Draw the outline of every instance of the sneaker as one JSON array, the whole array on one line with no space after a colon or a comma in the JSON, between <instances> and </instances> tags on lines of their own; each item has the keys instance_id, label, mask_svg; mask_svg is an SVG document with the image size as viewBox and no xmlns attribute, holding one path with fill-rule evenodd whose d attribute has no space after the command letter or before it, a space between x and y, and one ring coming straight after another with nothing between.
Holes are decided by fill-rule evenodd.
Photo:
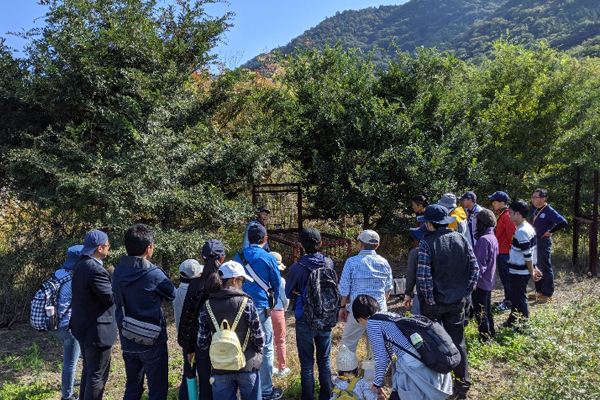
<instances>
[{"instance_id":1,"label":"sneaker","mask_svg":"<svg viewBox=\"0 0 600 400\"><path fill-rule=\"evenodd\" d=\"M76 386L80 386L81 382L81 380L77 379L76 380L75 378L74 383L73 385Z\"/></svg>"},{"instance_id":2,"label":"sneaker","mask_svg":"<svg viewBox=\"0 0 600 400\"><path fill-rule=\"evenodd\" d=\"M510 306L509 308L504 300L498 303L497 304L495 308L498 312L505 312L510 311Z\"/></svg>"},{"instance_id":3,"label":"sneaker","mask_svg":"<svg viewBox=\"0 0 600 400\"><path fill-rule=\"evenodd\" d=\"M530 292L527 296L528 299L537 299L540 295L541 297L541 293L537 292Z\"/></svg>"},{"instance_id":4,"label":"sneaker","mask_svg":"<svg viewBox=\"0 0 600 400\"><path fill-rule=\"evenodd\" d=\"M62 398L61 396L61 400L79 400L79 396L76 394L74 394L68 398Z\"/></svg>"},{"instance_id":5,"label":"sneaker","mask_svg":"<svg viewBox=\"0 0 600 400\"><path fill-rule=\"evenodd\" d=\"M263 394L262 397L263 400L278 400L282 398L283 392L281 388L273 388L272 392L269 394Z\"/></svg>"},{"instance_id":6,"label":"sneaker","mask_svg":"<svg viewBox=\"0 0 600 400\"><path fill-rule=\"evenodd\" d=\"M282 377L286 376L287 374L291 372L291 370L290 369L286 367L286 368L282 370L278 370L277 375L277 376L281 378Z\"/></svg>"},{"instance_id":7,"label":"sneaker","mask_svg":"<svg viewBox=\"0 0 600 400\"><path fill-rule=\"evenodd\" d=\"M553 296L545 296L541 294L537 297L537 302L541 304L547 303L548 302L553 301Z\"/></svg>"}]
</instances>

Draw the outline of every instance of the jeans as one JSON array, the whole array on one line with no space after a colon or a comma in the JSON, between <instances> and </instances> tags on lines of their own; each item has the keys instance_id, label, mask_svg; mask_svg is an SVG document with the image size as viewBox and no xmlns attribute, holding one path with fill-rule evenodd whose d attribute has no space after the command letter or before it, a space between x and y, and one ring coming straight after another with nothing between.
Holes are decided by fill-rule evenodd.
<instances>
[{"instance_id":1,"label":"jeans","mask_svg":"<svg viewBox=\"0 0 600 400\"><path fill-rule=\"evenodd\" d=\"M73 394L73 388L77 363L81 352L79 343L72 334L67 325L52 332L52 335L63 342L64 350L63 355L62 379L61 384L62 390L61 397L68 400Z\"/></svg>"},{"instance_id":2,"label":"jeans","mask_svg":"<svg viewBox=\"0 0 600 400\"><path fill-rule=\"evenodd\" d=\"M537 239L537 267L543 273L542 279L535 283L536 291L537 292L549 297L553 295L554 291L554 278L553 269L551 263L552 239L551 237L543 237Z\"/></svg>"},{"instance_id":3,"label":"jeans","mask_svg":"<svg viewBox=\"0 0 600 400\"><path fill-rule=\"evenodd\" d=\"M217 374L213 375L214 381L212 385L212 389L213 397L220 400L238 400L237 393L238 387L241 395L241 400L260 400L262 399L260 374L258 370L253 372L247 372L231 374Z\"/></svg>"},{"instance_id":4,"label":"jeans","mask_svg":"<svg viewBox=\"0 0 600 400\"><path fill-rule=\"evenodd\" d=\"M316 347L316 360L319 373L319 381L320 385L319 400L327 400L330 396L332 383L331 378L330 352L331 348L331 329L322 331L318 331L312 330L304 318L296 320L295 326L299 360L301 365L301 385L302 391L301 400L313 399L315 382L313 373L314 367L314 360L313 356Z\"/></svg>"},{"instance_id":5,"label":"jeans","mask_svg":"<svg viewBox=\"0 0 600 400\"><path fill-rule=\"evenodd\" d=\"M510 282L509 265L508 260L509 262L509 254L498 254L497 259L497 270L504 289L504 300L510 300Z\"/></svg>"},{"instance_id":6,"label":"jeans","mask_svg":"<svg viewBox=\"0 0 600 400\"><path fill-rule=\"evenodd\" d=\"M148 386L148 399L153 400L166 399L169 387L168 380L168 359L167 344L165 343L156 347L152 346L149 350L142 352L123 352L123 357L125 364L126 379L125 392L122 400L137 400L141 399L144 388L144 375L146 375Z\"/></svg>"},{"instance_id":7,"label":"jeans","mask_svg":"<svg viewBox=\"0 0 600 400\"><path fill-rule=\"evenodd\" d=\"M469 378L468 367L468 361L464 336L465 306L467 300L464 299L457 304L438 304L430 305L425 302L421 303L421 311L422 315L442 324L444 328L461 354L461 361L459 365L453 369L457 394L462 395L466 395L471 385Z\"/></svg>"},{"instance_id":8,"label":"jeans","mask_svg":"<svg viewBox=\"0 0 600 400\"><path fill-rule=\"evenodd\" d=\"M83 358L82 363L83 367L80 388L80 393L79 398L82 400L102 400L104 390L109 374L112 346L102 347L98 347L91 345L80 343L81 350Z\"/></svg>"},{"instance_id":9,"label":"jeans","mask_svg":"<svg viewBox=\"0 0 600 400\"><path fill-rule=\"evenodd\" d=\"M257 308L257 310L264 335L263 363L260 372L260 380L262 395L270 395L273 390L273 383L272 379L274 354L273 343L273 327L270 315L267 317L265 312L266 308Z\"/></svg>"},{"instance_id":10,"label":"jeans","mask_svg":"<svg viewBox=\"0 0 600 400\"><path fill-rule=\"evenodd\" d=\"M529 273L526 275L510 274L511 282L511 312L506 322L506 326L512 327L516 321L517 313L521 314L523 318L527 319L529 316L527 294L527 285L530 277Z\"/></svg>"},{"instance_id":11,"label":"jeans","mask_svg":"<svg viewBox=\"0 0 600 400\"><path fill-rule=\"evenodd\" d=\"M495 331L492 311L491 306L491 291L487 291L482 289L478 289L472 292L472 298L475 317L478 324L479 335L482 340L486 341L490 339L490 337L495 337Z\"/></svg>"}]
</instances>

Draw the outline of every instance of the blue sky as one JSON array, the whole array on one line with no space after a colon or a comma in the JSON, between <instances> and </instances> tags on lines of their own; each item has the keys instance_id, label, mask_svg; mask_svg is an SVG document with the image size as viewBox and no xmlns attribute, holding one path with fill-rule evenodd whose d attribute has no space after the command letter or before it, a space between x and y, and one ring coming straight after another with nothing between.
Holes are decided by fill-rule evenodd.
<instances>
[{"instance_id":1,"label":"blue sky","mask_svg":"<svg viewBox=\"0 0 600 400\"><path fill-rule=\"evenodd\" d=\"M215 51L228 68L234 68L261 53L286 44L291 40L322 21L327 17L333 16L338 11L353 10L384 5L403 4L406 0L383 1L355 0L304 0L300 1L278 0L229 0L230 5L220 4L206 6L207 12L214 15L221 15L227 11L232 11L236 14L231 22L235 25L223 36L226 43L222 43ZM8 31L21 31L44 25L43 17L47 8L37 4L39 0L0 0L0 36L5 37L8 46L21 50L26 42L13 36L7 35Z\"/></svg>"}]
</instances>

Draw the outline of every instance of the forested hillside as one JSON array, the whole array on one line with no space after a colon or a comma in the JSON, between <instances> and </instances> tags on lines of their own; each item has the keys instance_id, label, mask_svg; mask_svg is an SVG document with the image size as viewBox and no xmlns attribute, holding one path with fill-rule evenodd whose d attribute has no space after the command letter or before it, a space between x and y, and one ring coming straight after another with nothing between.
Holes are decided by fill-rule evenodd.
<instances>
[{"instance_id":1,"label":"forested hillside","mask_svg":"<svg viewBox=\"0 0 600 400\"><path fill-rule=\"evenodd\" d=\"M435 47L440 51L454 52L463 59L483 59L490 50L493 41L506 36L516 43L530 44L535 41L545 40L552 46L577 56L597 56L600 52L600 2L592 0L412 0L402 5L373 7L357 11L349 10L328 18L315 27L309 29L286 45L276 50L283 54L292 54L297 49L313 48L322 50L327 42L332 45L340 41L343 48L359 48L366 54L372 51L372 59L378 66L385 66L386 57L395 55L395 50L389 51L390 45L395 44L399 50L412 52L417 47ZM257 56L243 66L253 70L260 67L265 57Z\"/></svg>"}]
</instances>

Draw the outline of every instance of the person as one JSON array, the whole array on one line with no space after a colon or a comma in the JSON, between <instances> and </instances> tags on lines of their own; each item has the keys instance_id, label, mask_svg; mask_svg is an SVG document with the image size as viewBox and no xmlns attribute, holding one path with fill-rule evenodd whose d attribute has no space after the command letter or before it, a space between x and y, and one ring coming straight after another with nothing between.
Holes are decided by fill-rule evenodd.
<instances>
[{"instance_id":1,"label":"person","mask_svg":"<svg viewBox=\"0 0 600 400\"><path fill-rule=\"evenodd\" d=\"M359 254L346 260L339 283L339 290L342 297L342 306L339 313L340 320L346 323L342 337L341 343L347 346L351 351L356 352L359 341L365 330L351 314L352 304L357 295L364 294L372 296L377 300L382 310L387 310L387 302L392 286L392 270L387 260L375 252L380 244L379 234L372 230L364 230L358 235ZM348 308L345 307L346 301L350 296L350 302Z\"/></svg>"},{"instance_id":2,"label":"person","mask_svg":"<svg viewBox=\"0 0 600 400\"><path fill-rule=\"evenodd\" d=\"M102 399L106 382L109 375L112 347L117 338L117 326L115 318L115 308L110 274L108 270L104 268L102 260L107 257L110 246L107 234L99 230L92 230L85 235L80 257L75 265L72 283L72 301L71 328L73 335L80 344L82 357L82 371L79 398L83 400L98 400Z\"/></svg>"},{"instance_id":3,"label":"person","mask_svg":"<svg viewBox=\"0 0 600 400\"><path fill-rule=\"evenodd\" d=\"M554 288L554 275L551 262L552 242L552 235L559 230L567 226L568 221L551 206L547 203L548 193L546 189L539 188L534 191L531 197L532 204L534 205L532 224L536 232L537 240L537 266L542 274L542 278L535 282L535 292L528 295L529 298L535 298L540 303L545 303L553 300Z\"/></svg>"},{"instance_id":4,"label":"person","mask_svg":"<svg viewBox=\"0 0 600 400\"><path fill-rule=\"evenodd\" d=\"M502 191L497 191L487 197L492 201L492 205L498 214L495 233L498 243L499 252L496 264L496 268L504 289L504 299L498 303L496 309L499 311L509 311L511 307L510 296L510 283L509 264L508 264L510 248L512 244L512 239L517 226L510 220L508 212L508 204L510 199L507 193Z\"/></svg>"},{"instance_id":5,"label":"person","mask_svg":"<svg viewBox=\"0 0 600 400\"><path fill-rule=\"evenodd\" d=\"M422 315L442 324L461 354L461 361L454 370L457 399L466 398L470 385L468 370L468 362L464 337L465 307L477 281L479 268L471 246L465 237L459 233L448 228L448 224L454 221L455 217L449 217L446 208L439 205L431 205L426 208L424 215L419 217L419 221L424 222L428 231L420 242L419 250L417 278L419 287L418 293Z\"/></svg>"},{"instance_id":6,"label":"person","mask_svg":"<svg viewBox=\"0 0 600 400\"><path fill-rule=\"evenodd\" d=\"M322 242L320 232L315 228L304 228L299 235L299 242L305 253L302 258L290 266L285 293L289 299L296 299L294 311L297 349L301 369L300 373L302 394L301 399L313 399L314 387L315 382L313 373L315 360L314 354L316 350L316 361L319 373L319 380L320 386L319 399L324 400L329 398L331 390L331 367L330 362L331 340L331 328L322 330L313 330L308 323L304 311L304 304L306 300L307 285L310 274L316 269L324 267L334 268L333 261L320 253Z\"/></svg>"},{"instance_id":7,"label":"person","mask_svg":"<svg viewBox=\"0 0 600 400\"><path fill-rule=\"evenodd\" d=\"M456 196L452 193L445 193L442 198L438 202L438 204L446 208L450 217L454 217L456 219L448 225L448 229L453 229L466 236L468 233L467 222L466 217L466 213L463 207L458 207L457 205Z\"/></svg>"},{"instance_id":8,"label":"person","mask_svg":"<svg viewBox=\"0 0 600 400\"><path fill-rule=\"evenodd\" d=\"M201 277L191 280L183 304L180 321L180 327L178 333L178 343L182 348L189 365L194 364L198 376L199 400L213 400L213 394L210 382L211 368L208 352L197 349L198 323L198 317L199 311L209 295L208 286L210 277L217 272L225 258L225 249L223 243L215 239L210 239L203 244L202 251L202 258L205 265ZM180 386L180 400L188 399L188 391Z\"/></svg>"},{"instance_id":9,"label":"person","mask_svg":"<svg viewBox=\"0 0 600 400\"><path fill-rule=\"evenodd\" d=\"M472 247L476 244L475 231L476 233L476 217L478 213L483 209L477 202L477 198L476 194L472 191L467 191L458 199L461 200L463 208L466 210L467 218L467 238Z\"/></svg>"},{"instance_id":10,"label":"person","mask_svg":"<svg viewBox=\"0 0 600 400\"><path fill-rule=\"evenodd\" d=\"M377 394L372 392L370 386L365 380L358 377L358 372L359 360L355 353L351 352L345 345L341 345L336 358L336 363L338 374L334 378L332 384L333 388L330 400L336 400L345 390L351 393L359 400L377 400Z\"/></svg>"},{"instance_id":11,"label":"person","mask_svg":"<svg viewBox=\"0 0 600 400\"><path fill-rule=\"evenodd\" d=\"M498 242L494 232L496 224L496 219L494 213L490 210L484 208L476 215L476 230L475 235L476 243L473 250L479 266L479 276L476 287L472 294L472 299L474 308L474 312L478 325L479 336L484 342L495 337L495 330L491 304L491 292L495 285L496 262L498 254Z\"/></svg>"},{"instance_id":12,"label":"person","mask_svg":"<svg viewBox=\"0 0 600 400\"><path fill-rule=\"evenodd\" d=\"M382 388L384 375L392 361L392 355L396 355L392 379L392 392L389 399L401 400L439 400L446 399L452 392L452 378L450 373L442 374L434 371L424 365L421 361L402 350L400 346L415 354L419 354L409 340L400 330L392 320L371 319L374 314L385 314L392 318L399 318L398 314L379 311L379 303L373 298L366 295L358 295L353 304L353 313L361 325L365 327L369 340L372 344L375 361L375 376L370 390L377 395L378 400L385 399L386 395Z\"/></svg>"},{"instance_id":13,"label":"person","mask_svg":"<svg viewBox=\"0 0 600 400\"><path fill-rule=\"evenodd\" d=\"M262 399L277 400L283 395L281 388L274 388L272 379L274 355L273 344L273 326L270 314L269 294L257 282L257 278L263 284L271 289L275 304L279 296L281 280L276 258L262 248L267 244L268 237L266 229L262 224L252 224L248 230L248 238L250 246L244 249L241 253L237 253L235 260L244 266L249 275L253 277L253 281L246 281L243 286L243 291L251 296L257 309L262 328L265 336L263 362L260 372L260 378L262 389Z\"/></svg>"},{"instance_id":14,"label":"person","mask_svg":"<svg viewBox=\"0 0 600 400\"><path fill-rule=\"evenodd\" d=\"M276 304L271 312L273 326L275 347L276 348L277 374L279 377L283 377L292 371L286 366L287 357L286 350L286 335L285 312L289 306L289 301L285 294L285 280L282 276L281 281L279 297ZM280 272L284 271L286 267L283 263L281 254L277 252L270 252L276 259L278 266Z\"/></svg>"},{"instance_id":15,"label":"person","mask_svg":"<svg viewBox=\"0 0 600 400\"><path fill-rule=\"evenodd\" d=\"M234 261L229 261L224 263L219 267L218 272L210 275L207 284L210 295L199 311L199 327L197 343L198 349L208 353L212 340L212 335L218 330L213 320L220 326L223 320L229 321L233 324L245 300L242 316L235 327L235 332L244 353L246 363L241 369L234 371L213 368L212 373L213 382L212 387L213 398L221 400L237 400L238 388L242 400L252 400L261 399L261 378L259 372L263 363L264 336L262 331L257 309L251 297L242 291L242 286L245 281L252 282L252 278L245 272L241 264ZM212 317L208 312L210 306Z\"/></svg>"},{"instance_id":16,"label":"person","mask_svg":"<svg viewBox=\"0 0 600 400\"><path fill-rule=\"evenodd\" d=\"M509 207L509 217L517 226L513 239L509 255L509 270L511 282L511 311L508 320L502 325L506 327L513 327L516 322L519 315L526 320L529 316L527 297L527 285L530 277L536 282L542 278L542 272L535 266L537 257L537 240L536 233L533 227L526 221L526 217L529 213L529 208L526 202L522 200L516 200L511 203Z\"/></svg>"},{"instance_id":17,"label":"person","mask_svg":"<svg viewBox=\"0 0 600 400\"><path fill-rule=\"evenodd\" d=\"M180 284L177 290L175 299L173 301L173 305L176 329L179 336L179 331L181 315L188 288L191 281L200 277L203 271L203 267L196 259L187 259L181 263L179 268L180 276ZM179 398L181 400L187 400L189 397L187 382L186 378L192 376L196 376L197 373L194 366L193 368L187 358L187 354L184 350L183 355L183 363L184 361L182 384L180 385Z\"/></svg>"},{"instance_id":18,"label":"person","mask_svg":"<svg viewBox=\"0 0 600 400\"><path fill-rule=\"evenodd\" d=\"M417 282L418 253L419 253L418 245L426 230L426 226L421 223L420 227L410 229L409 232L411 236L417 244L417 247L410 250L408 256L406 280L404 298L404 307L408 310L412 309L412 315L420 315L420 310L418 297L416 294L418 289Z\"/></svg>"},{"instance_id":19,"label":"person","mask_svg":"<svg viewBox=\"0 0 600 400\"><path fill-rule=\"evenodd\" d=\"M256 219L252 221L246 226L245 231L244 237L243 239L242 250L250 246L250 243L248 239L248 233L250 226L258 224L263 225L266 230L266 225L269 218L270 211L266 206L262 206L257 208L258 215ZM271 252L268 242L263 246L264 251Z\"/></svg>"},{"instance_id":20,"label":"person","mask_svg":"<svg viewBox=\"0 0 600 400\"><path fill-rule=\"evenodd\" d=\"M417 195L412 198L412 208L415 213L415 218L419 216L423 215L424 211L426 207L429 203L428 199L423 195ZM413 248L418 248L418 242L416 238L413 244ZM420 227L422 224L417 221L416 223L416 227Z\"/></svg>"},{"instance_id":21,"label":"person","mask_svg":"<svg viewBox=\"0 0 600 400\"><path fill-rule=\"evenodd\" d=\"M116 317L119 328L122 353L125 366L126 382L123 400L141 399L144 389L144 375L147 379L149 400L166 399L169 387L168 376L168 360L166 322L161 305L163 301L171 301L175 298L176 290L172 282L161 269L150 262L155 250L154 233L150 227L140 223L132 226L126 231L124 239L127 255L122 258L116 267L113 276L113 292L115 293ZM124 336L122 327L124 316L161 327L161 332L153 345L137 343Z\"/></svg>"},{"instance_id":22,"label":"person","mask_svg":"<svg viewBox=\"0 0 600 400\"><path fill-rule=\"evenodd\" d=\"M56 313L61 317L57 330L50 333L63 343L63 363L61 377L61 400L76 400L79 398L74 392L75 375L77 363L80 355L80 346L78 341L73 335L69 324L71 319L72 309L72 281L68 279L60 288ZM84 245L75 245L68 248L66 261L61 266L54 274L58 280L62 279L69 275L73 275L73 268L80 255Z\"/></svg>"}]
</instances>

